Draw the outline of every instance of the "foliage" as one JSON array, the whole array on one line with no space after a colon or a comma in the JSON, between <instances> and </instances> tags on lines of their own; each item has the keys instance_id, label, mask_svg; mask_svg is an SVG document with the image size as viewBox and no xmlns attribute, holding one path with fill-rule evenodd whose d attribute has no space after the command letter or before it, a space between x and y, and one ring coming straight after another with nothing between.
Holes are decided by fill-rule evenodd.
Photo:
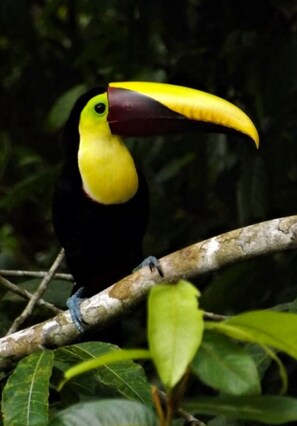
<instances>
[{"instance_id":1,"label":"foliage","mask_svg":"<svg viewBox=\"0 0 297 426\"><path fill-rule=\"evenodd\" d=\"M184 281L180 281L178 285L169 287L164 284L158 286L152 290L149 299L149 308L148 337L151 354L162 382L169 389L173 388L181 379L188 365L193 358L201 342L203 332L202 311L197 309L197 303L196 299L199 294L198 290Z\"/></svg>"},{"instance_id":2,"label":"foliage","mask_svg":"<svg viewBox=\"0 0 297 426\"><path fill-rule=\"evenodd\" d=\"M47 424L48 420L48 407L49 385L49 379L52 371L53 359L53 352L45 350L39 353L34 353L28 358L21 361L7 382L2 396L2 400L4 423L8 425L19 424L29 425L38 424Z\"/></svg>"},{"instance_id":3,"label":"foliage","mask_svg":"<svg viewBox=\"0 0 297 426\"><path fill-rule=\"evenodd\" d=\"M261 384L265 375L257 356L247 350L247 346L229 338L235 338L243 342L252 342L266 351L265 358L277 361L282 378L286 382L286 372L275 351L280 350L297 359L297 348L296 333L297 315L270 311L256 311L238 315L218 323L203 321L197 302L198 290L185 280L153 288L149 297L148 324L148 334L149 350L122 349L110 344L99 342L80 343L52 351L48 350L32 354L20 361L4 387L2 402L4 425L22 424L27 425L39 424L60 425L80 424L82 418L89 424L108 425L127 424L170 426L180 406L191 415L226 416L230 418L257 421L266 424L283 424L289 421L297 421L297 398L279 395L261 395ZM142 367L132 360L152 360L158 372L158 385L167 392L163 394L153 385L151 394L149 380ZM190 381L203 383L219 392L216 396L204 396L190 385ZM201 343L202 329L206 330ZM53 386L58 393L50 392ZM153 401L157 413L152 410ZM49 392L52 401L49 407ZM48 424L49 413L51 418Z\"/></svg>"},{"instance_id":4,"label":"foliage","mask_svg":"<svg viewBox=\"0 0 297 426\"><path fill-rule=\"evenodd\" d=\"M149 139L145 142L132 139L126 141L148 177L151 191L151 220L145 243L145 253L160 256L191 243L234 228L267 219L296 213L297 200L296 49L296 2L289 0L239 1L201 0L131 0L123 2L115 0L2 0L0 6L1 99L0 130L0 268L46 269L59 249L51 226L51 199L61 160L61 130L74 100L85 88L121 80L156 80L199 88L227 98L249 113L260 132L260 148L258 152L238 138L213 135L194 135ZM283 414L282 421L291 421L295 412L295 400L273 395L287 387L284 363L288 368L288 396L296 397L296 366L291 359L272 351L270 345L295 356L294 322L282 314L281 320L262 310L274 306L296 313L296 251L258 259L230 267L204 278L199 284L201 293L200 304L203 309L221 313L234 314L250 310L261 310L248 315L254 321L261 319L263 327L269 326L270 338L285 337L281 348L262 338L261 327L252 338L245 322L248 317L237 315L231 320L208 327L192 366L193 372L185 394L208 398L194 402L197 412L224 415L209 421L210 425L234 424L226 415L237 415L251 423L248 413L257 406L260 421L265 420L272 424ZM129 378L109 367L95 374L87 374L67 383L59 395L51 390L51 416L74 403L86 414L108 409L86 401L96 394L114 398L131 398L136 401L126 410L137 413L153 425L155 420L148 402L148 383L140 367L131 361L124 368ZM13 413L7 404L11 389L21 391L19 384L33 377L43 357L48 357L48 367L36 375L36 389L42 383L38 412L41 417L47 410L47 383L52 351L43 354L35 354L21 361L5 386L3 399L6 424L13 424ZM54 351L54 366L50 386L56 385L67 368L80 361L96 357L108 346L82 343ZM23 307L20 298L0 288L0 329L3 335ZM144 341L138 313L126 321L125 344L137 346ZM62 307L71 288L56 280L46 297ZM38 322L51 314L38 308L30 322ZM260 341L262 349L250 343L238 343L238 330L245 333L244 341ZM123 400L110 403L114 412L123 412ZM20 407L32 407L32 400L23 393ZM259 398L260 382L257 373L269 395ZM37 285L37 280L20 283L28 290ZM213 396L214 391L228 395ZM122 386L114 379L118 376ZM135 389L137 381L141 389Z\"/></svg>"}]
</instances>

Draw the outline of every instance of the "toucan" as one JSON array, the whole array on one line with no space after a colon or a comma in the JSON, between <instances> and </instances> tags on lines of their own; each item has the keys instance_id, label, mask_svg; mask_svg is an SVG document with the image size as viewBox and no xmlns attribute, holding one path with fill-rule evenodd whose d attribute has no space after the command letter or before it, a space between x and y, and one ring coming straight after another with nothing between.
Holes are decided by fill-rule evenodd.
<instances>
[{"instance_id":1,"label":"toucan","mask_svg":"<svg viewBox=\"0 0 297 426\"><path fill-rule=\"evenodd\" d=\"M252 140L258 146L259 136L253 123L243 111L231 103L217 96L194 89L168 84L153 82L119 82L108 84L107 88L97 87L90 90L79 98L72 109L64 131L65 158L61 175L56 186L53 202L53 223L57 237L65 252L66 261L75 281L73 294L68 300L71 316L78 330L83 333L85 327L79 307L82 298L91 296L129 274L143 260L142 241L147 226L149 214L149 194L146 180L136 165L128 149L122 140L123 136L143 136L202 130L228 133L233 132L238 133Z\"/></svg>"}]
</instances>

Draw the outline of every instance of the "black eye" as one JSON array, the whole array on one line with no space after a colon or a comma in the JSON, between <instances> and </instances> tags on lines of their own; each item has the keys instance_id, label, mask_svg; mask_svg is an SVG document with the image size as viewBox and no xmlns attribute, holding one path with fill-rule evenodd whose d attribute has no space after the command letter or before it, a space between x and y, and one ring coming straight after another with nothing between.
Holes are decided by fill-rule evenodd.
<instances>
[{"instance_id":1,"label":"black eye","mask_svg":"<svg viewBox=\"0 0 297 426\"><path fill-rule=\"evenodd\" d=\"M94 109L97 114L102 114L104 113L106 109L106 105L103 103L99 103L95 105L94 108Z\"/></svg>"}]
</instances>

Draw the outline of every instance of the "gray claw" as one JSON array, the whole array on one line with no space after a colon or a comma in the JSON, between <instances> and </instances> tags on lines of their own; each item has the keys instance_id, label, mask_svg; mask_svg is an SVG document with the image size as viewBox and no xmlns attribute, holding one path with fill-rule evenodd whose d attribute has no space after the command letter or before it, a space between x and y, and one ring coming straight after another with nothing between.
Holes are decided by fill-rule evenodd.
<instances>
[{"instance_id":1,"label":"gray claw","mask_svg":"<svg viewBox=\"0 0 297 426\"><path fill-rule=\"evenodd\" d=\"M138 270L142 268L148 266L152 272L155 267L157 269L160 276L163 277L165 277L164 276L159 260L154 256L149 256L141 262L141 264L136 267L133 271L133 272Z\"/></svg>"},{"instance_id":2,"label":"gray claw","mask_svg":"<svg viewBox=\"0 0 297 426\"><path fill-rule=\"evenodd\" d=\"M69 309L72 320L80 333L84 333L85 329L80 309L80 305L84 299L80 296L84 293L84 287L80 287L72 296L68 298L67 302L67 306Z\"/></svg>"}]
</instances>

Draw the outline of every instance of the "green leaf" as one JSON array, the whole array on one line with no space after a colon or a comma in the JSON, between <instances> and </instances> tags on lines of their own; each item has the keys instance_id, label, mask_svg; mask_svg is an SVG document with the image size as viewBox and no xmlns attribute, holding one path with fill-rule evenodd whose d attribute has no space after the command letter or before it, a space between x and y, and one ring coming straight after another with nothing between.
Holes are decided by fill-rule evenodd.
<instances>
[{"instance_id":1,"label":"green leaf","mask_svg":"<svg viewBox=\"0 0 297 426\"><path fill-rule=\"evenodd\" d=\"M207 423L207 426L242 426L242 422L234 419L231 420L230 417L228 419L227 417L222 415L223 416L217 416L211 420Z\"/></svg>"},{"instance_id":2,"label":"green leaf","mask_svg":"<svg viewBox=\"0 0 297 426\"><path fill-rule=\"evenodd\" d=\"M25 426L42 425L46 425L48 421L48 409L49 381L52 371L53 358L54 356L53 351L46 350L34 353L21 360L12 374L6 384L3 391L2 406L4 421L4 425L11 426L16 426L20 425Z\"/></svg>"},{"instance_id":3,"label":"green leaf","mask_svg":"<svg viewBox=\"0 0 297 426\"><path fill-rule=\"evenodd\" d=\"M198 414L217 415L225 415L232 418L258 421L267 424L281 424L297 420L297 399L289 397L273 396L226 396L222 397L204 397L198 398L194 401L184 403L183 408L188 411Z\"/></svg>"},{"instance_id":4,"label":"green leaf","mask_svg":"<svg viewBox=\"0 0 297 426\"><path fill-rule=\"evenodd\" d=\"M192 367L195 374L206 384L224 393L233 395L256 394L260 394L260 383L256 365L252 357L247 354L244 349L224 336L212 333L205 333L203 339L202 343L192 363Z\"/></svg>"},{"instance_id":5,"label":"green leaf","mask_svg":"<svg viewBox=\"0 0 297 426\"><path fill-rule=\"evenodd\" d=\"M133 399L147 404L151 404L151 394L150 385L147 380L142 367L130 360L133 351L125 355L127 360L123 362L123 351L119 350L117 346L106 343L98 342L87 342L70 346L66 346L55 351L55 366L68 376L67 370L75 364L81 367L83 361L90 362L96 362L98 366L96 370L75 379L75 383L81 388L86 382L87 392L91 387L92 383L96 382L108 387L116 393L130 399ZM142 354L145 358L149 357L148 351L139 351L138 356ZM112 360L113 364L106 364ZM119 358L122 362L116 362ZM95 358L98 358L98 363ZM76 366L72 368L76 369Z\"/></svg>"},{"instance_id":6,"label":"green leaf","mask_svg":"<svg viewBox=\"0 0 297 426\"><path fill-rule=\"evenodd\" d=\"M191 284L182 280L175 284L167 284L159 285L153 288L150 294L148 304L149 308L148 321L148 331L150 351L155 363L160 377L164 385L170 389L180 380L194 356L201 342L203 330L203 312L198 309L198 303L197 298L199 294L198 290Z\"/></svg>"},{"instance_id":7,"label":"green leaf","mask_svg":"<svg viewBox=\"0 0 297 426\"><path fill-rule=\"evenodd\" d=\"M81 84L75 86L68 90L59 97L56 101L48 115L48 125L50 130L55 131L61 128L65 123L75 102L79 96L83 94L86 90L86 85Z\"/></svg>"},{"instance_id":8,"label":"green leaf","mask_svg":"<svg viewBox=\"0 0 297 426\"><path fill-rule=\"evenodd\" d=\"M256 365L260 379L263 379L264 376L271 364L273 360L271 358L264 349L260 346L253 343L247 343L245 346L245 350L253 359Z\"/></svg>"},{"instance_id":9,"label":"green leaf","mask_svg":"<svg viewBox=\"0 0 297 426\"><path fill-rule=\"evenodd\" d=\"M68 380L76 376L97 368L115 363L115 362L119 362L136 359L150 359L150 352L147 350L124 350L118 349L120 350L111 351L99 357L82 362L67 370L64 374L65 379Z\"/></svg>"},{"instance_id":10,"label":"green leaf","mask_svg":"<svg viewBox=\"0 0 297 426\"><path fill-rule=\"evenodd\" d=\"M286 353L296 359L297 359L297 314L269 311L254 311L235 316L220 323L212 323L208 322L204 325L209 329L226 334L231 337L241 340L249 342L257 343L261 345L268 345Z\"/></svg>"},{"instance_id":11,"label":"green leaf","mask_svg":"<svg viewBox=\"0 0 297 426\"><path fill-rule=\"evenodd\" d=\"M274 351L274 350L267 346L263 345L262 344L262 348L266 351L267 355L271 357L276 363L279 369L280 379L281 377L282 385L280 391L281 395L287 392L288 384L288 378L286 369L280 358L278 356Z\"/></svg>"},{"instance_id":12,"label":"green leaf","mask_svg":"<svg viewBox=\"0 0 297 426\"><path fill-rule=\"evenodd\" d=\"M134 401L130 401L111 399L107 399L105 400L87 402L74 405L60 412L53 417L48 426L78 426L85 425L108 426L139 426L157 426L158 422L154 413L146 406Z\"/></svg>"}]
</instances>

